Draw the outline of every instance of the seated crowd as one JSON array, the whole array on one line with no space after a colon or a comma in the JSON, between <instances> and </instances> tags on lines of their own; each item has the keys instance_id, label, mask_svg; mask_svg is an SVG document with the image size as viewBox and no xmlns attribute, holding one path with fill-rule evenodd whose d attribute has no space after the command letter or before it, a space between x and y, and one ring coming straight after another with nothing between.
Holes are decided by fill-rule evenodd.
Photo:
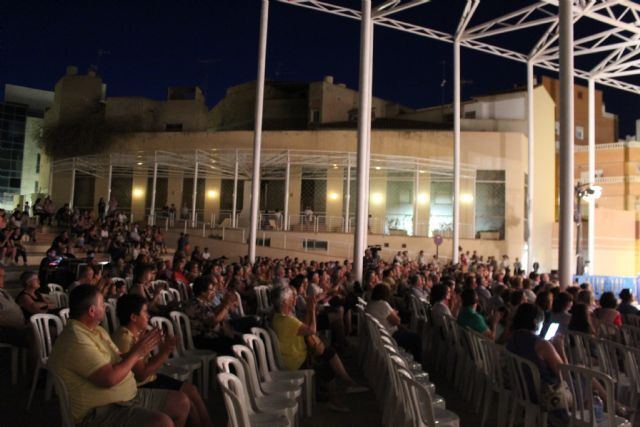
<instances>
[{"instance_id":1,"label":"seated crowd","mask_svg":"<svg viewBox=\"0 0 640 427\"><path fill-rule=\"evenodd\" d=\"M457 322L537 364L543 381L552 384L559 382L558 365L567 362L562 338L569 330L595 335L603 325L617 329L630 316L639 315L628 289L620 292L620 304L612 293L604 292L597 305L589 285L560 287L557 277L533 272L526 276L517 259L512 268L507 258L484 260L475 254L463 254L460 264L443 264L436 258L428 260L422 251L415 260L400 252L390 261L383 260L375 251L367 250L364 259L365 270L363 283L354 280L351 262L259 258L252 265L246 256L232 263L224 257L213 259L206 248L190 247L187 235L181 234L172 262L165 261L166 246L160 228L127 223L127 218L115 211L95 217L91 211L73 213L58 223L67 227L55 238L38 274L27 270L21 277L23 290L14 301L3 289L4 269L0 267L0 341L20 346L31 345L24 332L33 314L58 311L46 297L51 262L87 254L73 281L68 282L70 319L56 341L47 367L61 378L67 387L74 421L82 425L212 425L212 419L196 387L158 373L176 345L175 339L149 327L150 316L168 317L171 311L181 311L188 316L196 348L213 350L219 355L233 355L232 345L242 343L241 334L267 320L277 335L285 369L314 368L320 393L334 411L348 411L336 392L333 379L340 379L348 393L363 391L344 367L340 357L348 347L347 336L355 331L351 321L359 301L366 301L366 312L381 322L397 343L421 362L425 344L418 333L407 328L411 315L412 297L429 307L432 326L439 331L447 316L457 318ZM114 302L121 327L111 334L102 327L107 299ZM267 285L274 311L261 320L256 288ZM549 342L536 335L539 325L544 332L552 322L559 323L559 333ZM108 252L111 262L103 265L97 261L99 252ZM181 296L167 300L163 292L174 288ZM318 338L324 330L330 334L330 344ZM619 405L619 413L629 410Z\"/></svg>"}]
</instances>

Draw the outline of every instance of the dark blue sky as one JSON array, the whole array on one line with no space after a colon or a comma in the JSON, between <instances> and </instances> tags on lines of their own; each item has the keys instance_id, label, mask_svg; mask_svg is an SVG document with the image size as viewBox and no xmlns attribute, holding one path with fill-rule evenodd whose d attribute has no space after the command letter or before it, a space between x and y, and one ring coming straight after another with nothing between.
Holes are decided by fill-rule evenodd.
<instances>
[{"instance_id":1,"label":"dark blue sky","mask_svg":"<svg viewBox=\"0 0 640 427\"><path fill-rule=\"evenodd\" d=\"M255 79L260 0L110 1L69 1L0 0L0 93L5 82L50 90L69 64L77 65L83 74L91 64L98 64L100 73L108 87L107 96L143 96L164 100L167 86L199 85L205 89L210 107L220 100L228 86ZM359 26L358 22L271 1L267 78L287 80L314 80L329 74L335 76L335 80L357 89L359 52ZM382 28L375 32L374 95L415 107L432 105L451 101L452 45ZM463 49L463 98L525 84L525 65L478 52ZM433 3L397 17L430 24L449 32L453 31L464 2L460 0L433 0ZM621 136L634 133L635 119L640 117L640 96L604 87L607 110L620 115ZM482 2L477 14L480 21L504 7L505 2L494 1ZM343 4L358 8L358 0L342 0ZM523 0L511 0L512 8L529 3ZM444 73L447 82L444 93L440 86ZM524 40L528 35L515 35L514 41ZM98 49L110 52L99 58Z\"/></svg>"}]
</instances>

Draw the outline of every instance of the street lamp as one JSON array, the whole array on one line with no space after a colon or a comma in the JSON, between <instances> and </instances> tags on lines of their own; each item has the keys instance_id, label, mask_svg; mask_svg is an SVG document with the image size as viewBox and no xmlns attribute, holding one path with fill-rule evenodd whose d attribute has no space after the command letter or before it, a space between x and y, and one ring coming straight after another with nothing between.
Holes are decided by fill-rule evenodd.
<instances>
[{"instance_id":1,"label":"street lamp","mask_svg":"<svg viewBox=\"0 0 640 427\"><path fill-rule=\"evenodd\" d=\"M602 187L598 186L592 186L588 184L581 184L579 181L574 188L574 192L576 199L576 204L574 212L574 220L577 229L576 236L576 275L580 275L584 274L585 262L581 252L582 217L581 206L581 201L584 200L588 201L592 200L596 200L600 198L602 194ZM589 218L589 222L593 220L593 218ZM589 258L593 256L593 254L589 254Z\"/></svg>"}]
</instances>

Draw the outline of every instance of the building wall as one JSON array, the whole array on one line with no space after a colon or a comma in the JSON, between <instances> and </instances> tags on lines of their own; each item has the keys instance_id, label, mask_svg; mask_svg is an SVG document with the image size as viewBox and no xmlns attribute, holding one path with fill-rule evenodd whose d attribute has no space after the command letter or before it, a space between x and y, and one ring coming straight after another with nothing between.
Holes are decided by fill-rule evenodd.
<instances>
[{"instance_id":1,"label":"building wall","mask_svg":"<svg viewBox=\"0 0 640 427\"><path fill-rule=\"evenodd\" d=\"M60 79L55 86L55 94L53 104L49 110L45 113L45 125L53 124L63 122L72 121L81 117L85 117L89 113L100 113L100 101L103 100L104 90L102 79L94 74L78 75L76 67L68 67L67 74Z\"/></svg>"},{"instance_id":2,"label":"building wall","mask_svg":"<svg viewBox=\"0 0 640 427\"><path fill-rule=\"evenodd\" d=\"M616 116L605 111L605 106L603 102L603 95L602 91L596 89L595 97L596 135L595 140L596 144L607 144L617 141L618 137L618 121ZM580 85L574 85L574 96L575 126L583 129L583 139L578 138L577 131L575 138L575 145L584 145L588 144L588 88ZM559 80L544 76L542 78L542 84L549 92L556 105L555 111L556 123L559 119L559 110L560 88Z\"/></svg>"},{"instance_id":3,"label":"building wall","mask_svg":"<svg viewBox=\"0 0 640 427\"><path fill-rule=\"evenodd\" d=\"M43 161L47 161L42 156L38 144L37 137L42 125L43 120L41 118L27 117L26 122L22 163L22 173L20 194L24 194L39 193L42 187L40 180L40 169L43 165Z\"/></svg>"}]
</instances>

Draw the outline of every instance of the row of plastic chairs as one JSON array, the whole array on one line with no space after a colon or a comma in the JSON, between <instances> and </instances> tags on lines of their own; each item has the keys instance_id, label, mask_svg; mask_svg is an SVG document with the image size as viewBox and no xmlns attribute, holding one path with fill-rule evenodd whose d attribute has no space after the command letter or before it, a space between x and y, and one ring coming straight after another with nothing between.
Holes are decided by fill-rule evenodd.
<instances>
[{"instance_id":1,"label":"row of plastic chairs","mask_svg":"<svg viewBox=\"0 0 640 427\"><path fill-rule=\"evenodd\" d=\"M429 375L422 370L422 364L418 361L414 361L411 354L398 347L388 331L381 325L379 321L367 313L363 305L358 304L358 320L361 350L360 362L364 369L365 375L383 406L383 414L382 425L387 426L459 426L459 417L453 412L446 410L444 399L435 393L435 387L429 380Z\"/></svg>"},{"instance_id":2,"label":"row of plastic chairs","mask_svg":"<svg viewBox=\"0 0 640 427\"><path fill-rule=\"evenodd\" d=\"M468 401L470 396L475 397L474 408L483 399L481 425L485 425L491 412L491 402L497 402L497 426L514 426L517 419L524 420L525 427L546 426L551 418L552 424L558 422L539 404L543 386L538 367L533 362L507 351L505 347L497 344L481 335L460 327L453 318L447 317L444 323L445 346L453 372L454 384ZM561 365L560 375L568 384L573 396L572 402L568 402L567 414L571 421L570 425L583 426L596 424L596 408L593 402L593 382L598 381L606 391L605 408L615 408L615 397L616 381L611 374L618 364L624 346L611 342L611 346L618 346L616 355L609 354L601 366L602 371L573 364ZM609 426L622 426L631 425L628 421L615 415L613 410L602 415ZM624 359L626 364L632 358L627 354ZM600 347L602 352L606 352L605 347ZM559 424L566 424L566 419Z\"/></svg>"},{"instance_id":3,"label":"row of plastic chairs","mask_svg":"<svg viewBox=\"0 0 640 427\"><path fill-rule=\"evenodd\" d=\"M232 349L236 357L224 356L218 357L217 362L219 371L218 378L229 417L229 423L231 427L268 426L298 426L302 403L306 403L306 415L311 416L313 397L313 370L287 371L278 366L279 352L277 338L273 331L260 328L252 328L252 334L244 334L242 338L245 345L234 345Z\"/></svg>"}]
</instances>

